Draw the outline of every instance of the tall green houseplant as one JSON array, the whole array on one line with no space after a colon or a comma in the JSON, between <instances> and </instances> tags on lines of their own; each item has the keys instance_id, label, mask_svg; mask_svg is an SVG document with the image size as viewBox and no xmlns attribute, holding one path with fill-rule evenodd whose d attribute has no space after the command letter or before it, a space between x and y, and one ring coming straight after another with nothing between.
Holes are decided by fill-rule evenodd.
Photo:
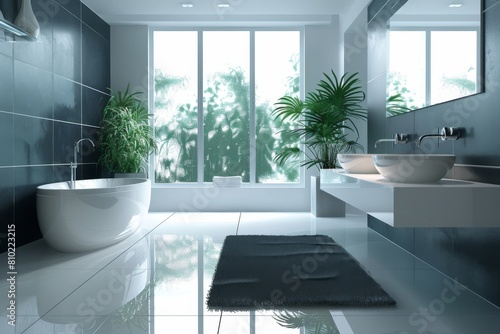
<instances>
[{"instance_id":1,"label":"tall green houseplant","mask_svg":"<svg viewBox=\"0 0 500 334\"><path fill-rule=\"evenodd\" d=\"M99 136L101 152L99 162L104 168L110 172L119 173L132 173L147 172L148 158L151 153L153 153L156 147L153 130L149 123L152 116L147 107L137 96L141 92L130 93L128 85L124 93L119 91L111 97L103 112Z\"/></svg>"},{"instance_id":2,"label":"tall green houseplant","mask_svg":"<svg viewBox=\"0 0 500 334\"><path fill-rule=\"evenodd\" d=\"M333 70L330 75L324 73L325 79L320 81L316 90L307 94L304 101L297 97L285 96L281 97L275 105L273 116L282 122L291 121L293 126L288 130L290 136L294 136L299 144L285 147L275 155L274 161L280 165L284 165L287 161L291 159L300 161L300 165L308 168L315 166L321 169L332 169L337 167L337 154L353 152L363 147L358 143L359 133L355 121L356 119L363 120L367 118L366 111L362 106L365 96L356 73L350 75L345 74L339 79ZM304 144L305 150L300 146Z\"/></svg>"}]
</instances>

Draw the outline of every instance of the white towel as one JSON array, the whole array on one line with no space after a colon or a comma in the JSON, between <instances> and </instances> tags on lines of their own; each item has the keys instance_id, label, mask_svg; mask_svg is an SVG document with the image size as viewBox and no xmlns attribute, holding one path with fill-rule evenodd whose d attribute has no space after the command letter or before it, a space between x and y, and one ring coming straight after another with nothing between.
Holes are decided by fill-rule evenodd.
<instances>
[{"instance_id":1,"label":"white towel","mask_svg":"<svg viewBox=\"0 0 500 334\"><path fill-rule=\"evenodd\" d=\"M217 187L241 187L241 184L242 180L241 176L230 176L226 177L220 176L214 176L213 179L213 185Z\"/></svg>"}]
</instances>

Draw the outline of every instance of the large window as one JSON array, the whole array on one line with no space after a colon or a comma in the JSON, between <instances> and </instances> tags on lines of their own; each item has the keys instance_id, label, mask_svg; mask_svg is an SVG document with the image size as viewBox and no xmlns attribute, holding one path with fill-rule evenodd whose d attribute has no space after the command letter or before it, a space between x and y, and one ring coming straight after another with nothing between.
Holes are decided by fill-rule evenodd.
<instances>
[{"instance_id":1,"label":"large window","mask_svg":"<svg viewBox=\"0 0 500 334\"><path fill-rule=\"evenodd\" d=\"M155 131L159 146L154 159L154 174L156 183L197 183L212 182L213 176L240 176L245 183L293 183L299 181L299 168L293 165L280 167L273 162L274 153L283 145L291 145L290 139L283 137L280 130L290 125L278 123L271 115L274 103L283 95L299 94L300 62L300 30L276 31L244 29L235 31L217 30L153 31L154 101Z\"/></svg>"}]
</instances>

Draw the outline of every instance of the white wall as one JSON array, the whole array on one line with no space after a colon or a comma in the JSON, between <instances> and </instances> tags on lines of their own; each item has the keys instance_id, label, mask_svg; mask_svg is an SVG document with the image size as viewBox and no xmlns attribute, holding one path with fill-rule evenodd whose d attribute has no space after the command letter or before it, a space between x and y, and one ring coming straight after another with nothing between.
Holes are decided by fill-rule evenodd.
<instances>
[{"instance_id":1,"label":"white wall","mask_svg":"<svg viewBox=\"0 0 500 334\"><path fill-rule=\"evenodd\" d=\"M346 32L347 30L352 28L353 24L359 19L360 13L366 15L366 12L368 6L372 0L357 0L352 2L351 6L346 14L341 17L340 24L340 29L342 33ZM366 22L367 16L365 16L364 19Z\"/></svg>"},{"instance_id":2,"label":"white wall","mask_svg":"<svg viewBox=\"0 0 500 334\"><path fill-rule=\"evenodd\" d=\"M133 92L134 91L148 92L148 68L149 60L148 52L149 48L148 27L140 25L131 25L129 26L111 26L111 87L113 91L122 91L126 89L128 82Z\"/></svg>"},{"instance_id":3,"label":"white wall","mask_svg":"<svg viewBox=\"0 0 500 334\"><path fill-rule=\"evenodd\" d=\"M320 80L324 79L323 73L329 73L333 69L338 74L341 69L341 63L339 53L340 48L341 50L339 27L339 17L334 16L330 25L305 26L305 50L304 54L305 92L314 91Z\"/></svg>"},{"instance_id":4,"label":"white wall","mask_svg":"<svg viewBox=\"0 0 500 334\"><path fill-rule=\"evenodd\" d=\"M305 184L299 187L265 188L229 188L197 187L153 187L150 211L296 211L310 211L310 175L319 175L317 169L305 170ZM148 27L138 25L124 26L111 26L111 84L113 90L123 90L129 81L132 88L144 90L148 82ZM303 67L305 91L315 90L316 85L323 76L322 72L339 71L341 63L339 53L340 44L339 23L338 17L333 17L330 25L306 26L304 30L304 62Z\"/></svg>"}]
</instances>

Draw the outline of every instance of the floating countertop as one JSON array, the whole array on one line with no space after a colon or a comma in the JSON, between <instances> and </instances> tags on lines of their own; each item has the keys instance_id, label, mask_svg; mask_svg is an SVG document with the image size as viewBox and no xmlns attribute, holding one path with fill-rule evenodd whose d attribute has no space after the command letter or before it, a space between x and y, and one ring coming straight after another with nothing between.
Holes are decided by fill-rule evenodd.
<instances>
[{"instance_id":1,"label":"floating countertop","mask_svg":"<svg viewBox=\"0 0 500 334\"><path fill-rule=\"evenodd\" d=\"M496 185L449 179L443 179L437 183L427 184L408 184L387 182L380 174L347 174L342 171L337 171L332 179L327 182L321 181L320 189L341 200L394 227L500 227L500 186Z\"/></svg>"}]
</instances>

